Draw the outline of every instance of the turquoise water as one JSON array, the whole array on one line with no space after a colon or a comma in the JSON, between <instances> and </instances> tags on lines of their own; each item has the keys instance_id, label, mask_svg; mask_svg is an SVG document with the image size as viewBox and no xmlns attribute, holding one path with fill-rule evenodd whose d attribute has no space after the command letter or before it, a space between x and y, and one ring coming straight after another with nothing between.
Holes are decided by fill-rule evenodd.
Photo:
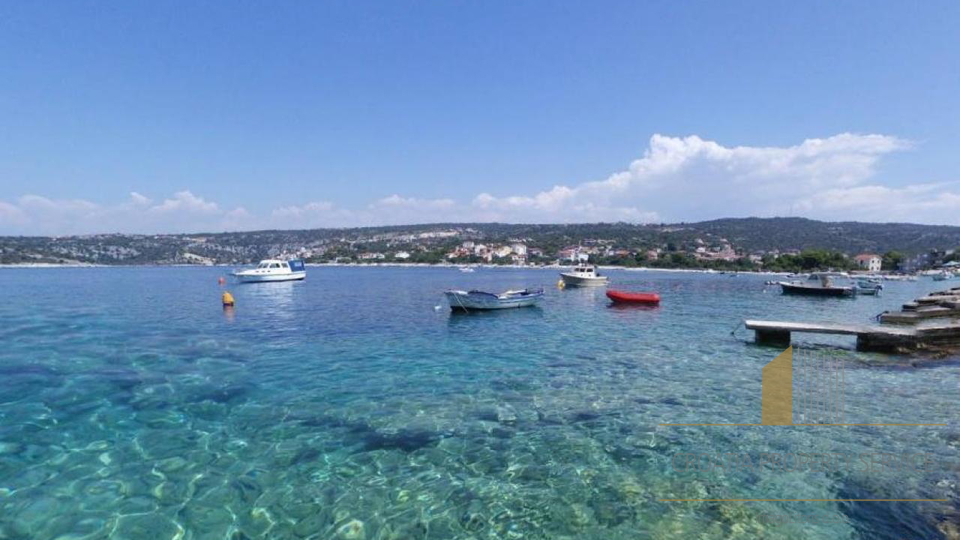
<instances>
[{"instance_id":1,"label":"turquoise water","mask_svg":"<svg viewBox=\"0 0 960 540\"><path fill-rule=\"evenodd\" d=\"M945 284L931 282L889 283L882 298L824 299L784 296L763 284L765 277L610 271L615 285L660 291L664 304L655 308L610 308L600 289L555 289L555 270L484 269L470 275L444 268L310 268L307 282L227 286L238 302L232 314L222 311L217 268L0 269L0 538L232 539L257 538L364 538L368 539L483 538L709 539L732 538L942 538L959 519L957 402L960 362L947 358L914 366L909 359L855 353L852 338L802 337L804 351L838 353L844 360L845 417L849 423L948 423L948 427L665 427L660 423L754 423L760 420L760 369L780 351L751 344L752 332L734 328L742 318L859 322ZM762 469L701 472L674 468L678 453L766 452L923 453L937 456L938 465L925 472L839 470L792 472ZM542 307L498 313L458 315L436 309L444 287L501 289L535 285L549 287ZM947 502L663 502L669 498L946 498ZM782 524L770 522L772 514L791 518Z\"/></svg>"}]
</instances>

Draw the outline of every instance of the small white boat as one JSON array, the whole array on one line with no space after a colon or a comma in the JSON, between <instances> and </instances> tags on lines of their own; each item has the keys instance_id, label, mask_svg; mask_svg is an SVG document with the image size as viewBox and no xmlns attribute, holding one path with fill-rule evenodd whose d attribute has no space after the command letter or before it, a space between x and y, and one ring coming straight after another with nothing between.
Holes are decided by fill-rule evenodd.
<instances>
[{"instance_id":1,"label":"small white boat","mask_svg":"<svg viewBox=\"0 0 960 540\"><path fill-rule=\"evenodd\" d=\"M909 281L913 282L917 281L917 275L908 275L898 274L896 275L892 274L882 275L882 279L890 281Z\"/></svg>"},{"instance_id":2,"label":"small white boat","mask_svg":"<svg viewBox=\"0 0 960 540\"><path fill-rule=\"evenodd\" d=\"M501 294L497 294L475 290L470 291L454 290L444 291L452 310L468 311L473 310L493 310L515 308L534 306L543 298L544 292L542 288L536 289L509 290Z\"/></svg>"},{"instance_id":3,"label":"small white boat","mask_svg":"<svg viewBox=\"0 0 960 540\"><path fill-rule=\"evenodd\" d=\"M585 265L573 267L572 271L559 273L564 285L576 287L599 286L605 286L609 283L607 276L600 275L597 271L595 266Z\"/></svg>"},{"instance_id":4,"label":"small white boat","mask_svg":"<svg viewBox=\"0 0 960 540\"><path fill-rule=\"evenodd\" d=\"M459 271L465 273L472 273L475 271L474 268L470 267L462 266L464 267L459 267Z\"/></svg>"},{"instance_id":5,"label":"small white boat","mask_svg":"<svg viewBox=\"0 0 960 540\"><path fill-rule=\"evenodd\" d=\"M933 275L934 281L945 281L953 279L955 277L953 273L947 270L945 270Z\"/></svg>"},{"instance_id":6,"label":"small white boat","mask_svg":"<svg viewBox=\"0 0 960 540\"><path fill-rule=\"evenodd\" d=\"M879 296L884 288L879 277L866 277L856 280L857 293L863 295L872 295Z\"/></svg>"},{"instance_id":7,"label":"small white boat","mask_svg":"<svg viewBox=\"0 0 960 540\"><path fill-rule=\"evenodd\" d=\"M234 271L233 274L239 281L244 283L263 282L275 282L297 280L303 280L306 276L305 266L302 260L298 259L288 261L280 260L264 260L260 262L256 268L251 269Z\"/></svg>"}]
</instances>

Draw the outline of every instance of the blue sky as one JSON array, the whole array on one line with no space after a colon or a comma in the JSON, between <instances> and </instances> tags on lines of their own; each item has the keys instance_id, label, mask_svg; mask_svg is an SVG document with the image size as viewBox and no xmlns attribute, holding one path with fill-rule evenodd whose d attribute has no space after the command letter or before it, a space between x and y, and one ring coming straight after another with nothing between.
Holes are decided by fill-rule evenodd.
<instances>
[{"instance_id":1,"label":"blue sky","mask_svg":"<svg viewBox=\"0 0 960 540\"><path fill-rule=\"evenodd\" d=\"M72 2L6 2L0 9L0 234L61 234L99 232L166 232L474 220L531 221L670 221L753 215L802 215L815 218L960 224L960 2L424 2Z\"/></svg>"}]
</instances>

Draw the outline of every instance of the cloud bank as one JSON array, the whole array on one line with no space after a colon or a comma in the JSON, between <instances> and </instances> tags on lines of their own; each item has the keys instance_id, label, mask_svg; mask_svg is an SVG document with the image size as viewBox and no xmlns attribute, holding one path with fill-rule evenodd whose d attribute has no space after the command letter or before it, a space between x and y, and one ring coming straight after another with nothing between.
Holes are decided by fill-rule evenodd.
<instances>
[{"instance_id":1,"label":"cloud bank","mask_svg":"<svg viewBox=\"0 0 960 540\"><path fill-rule=\"evenodd\" d=\"M157 201L134 191L122 202L106 206L85 200L52 199L27 193L15 201L0 201L0 234L77 234L107 232L185 232L379 225L459 221L541 222L548 223L612 221L647 222L693 221L723 217L796 215L827 220L897 221L960 225L960 190L957 183L918 183L894 187L873 182L879 162L889 154L911 149L912 143L893 136L845 133L822 139L809 139L792 147L729 147L698 137L652 136L643 156L604 179L558 186L535 193L492 194L483 191L467 200L418 198L404 194L392 194L361 207L346 208L329 201L312 201L304 204L279 207L261 216L239 207L229 209L186 190Z\"/></svg>"}]
</instances>

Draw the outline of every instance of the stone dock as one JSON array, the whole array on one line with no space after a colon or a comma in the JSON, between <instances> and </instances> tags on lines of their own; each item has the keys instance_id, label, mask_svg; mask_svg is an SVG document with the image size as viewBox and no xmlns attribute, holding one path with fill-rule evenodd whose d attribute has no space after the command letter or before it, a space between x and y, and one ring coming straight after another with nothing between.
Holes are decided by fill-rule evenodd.
<instances>
[{"instance_id":1,"label":"stone dock","mask_svg":"<svg viewBox=\"0 0 960 540\"><path fill-rule=\"evenodd\" d=\"M903 305L902 311L882 313L879 317L881 324L870 325L819 323L805 323L774 321L745 320L745 327L755 331L755 338L758 343L782 346L790 343L792 332L856 335L857 350L885 352L904 352L926 350L960 349L960 286L944 291L936 292Z\"/></svg>"}]
</instances>

